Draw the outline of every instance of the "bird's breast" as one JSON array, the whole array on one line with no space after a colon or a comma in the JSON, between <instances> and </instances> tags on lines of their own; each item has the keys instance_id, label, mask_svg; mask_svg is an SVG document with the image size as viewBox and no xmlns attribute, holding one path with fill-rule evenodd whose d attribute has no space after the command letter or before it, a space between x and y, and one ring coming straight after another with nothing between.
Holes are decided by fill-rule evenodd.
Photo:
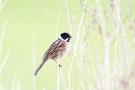
<instances>
[{"instance_id":1,"label":"bird's breast","mask_svg":"<svg viewBox=\"0 0 135 90\"><path fill-rule=\"evenodd\" d=\"M67 55L70 49L70 44L71 43L67 42L63 50L60 51L59 54L54 57L53 56L53 60L56 60L62 58Z\"/></svg>"}]
</instances>

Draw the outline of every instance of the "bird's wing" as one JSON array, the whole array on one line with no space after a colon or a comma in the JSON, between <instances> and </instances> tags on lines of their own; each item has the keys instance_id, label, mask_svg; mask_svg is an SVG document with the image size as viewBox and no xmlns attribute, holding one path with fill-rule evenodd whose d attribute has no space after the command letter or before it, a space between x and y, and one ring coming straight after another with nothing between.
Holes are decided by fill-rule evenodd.
<instances>
[{"instance_id":1,"label":"bird's wing","mask_svg":"<svg viewBox=\"0 0 135 90\"><path fill-rule=\"evenodd\" d=\"M65 50L66 44L65 42L58 39L59 40L57 40L53 43L51 45L44 55L43 58L43 60L47 60L55 56L58 56L59 52Z\"/></svg>"}]
</instances>

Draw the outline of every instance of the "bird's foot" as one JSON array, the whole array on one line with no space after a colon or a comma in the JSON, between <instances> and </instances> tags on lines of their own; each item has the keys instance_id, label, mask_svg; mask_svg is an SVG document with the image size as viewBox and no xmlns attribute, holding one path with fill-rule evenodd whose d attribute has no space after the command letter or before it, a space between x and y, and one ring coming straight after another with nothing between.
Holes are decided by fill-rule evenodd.
<instances>
[{"instance_id":1,"label":"bird's foot","mask_svg":"<svg viewBox=\"0 0 135 90\"><path fill-rule=\"evenodd\" d=\"M60 65L58 66L62 68L62 65L58 64Z\"/></svg>"}]
</instances>

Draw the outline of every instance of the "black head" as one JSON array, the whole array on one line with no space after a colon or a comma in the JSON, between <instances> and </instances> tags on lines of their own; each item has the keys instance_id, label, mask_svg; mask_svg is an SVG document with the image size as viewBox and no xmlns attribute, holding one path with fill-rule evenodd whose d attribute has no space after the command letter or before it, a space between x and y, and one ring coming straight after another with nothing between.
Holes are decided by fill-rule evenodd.
<instances>
[{"instance_id":1,"label":"black head","mask_svg":"<svg viewBox=\"0 0 135 90\"><path fill-rule=\"evenodd\" d=\"M69 42L70 41L70 37L71 38L73 37L69 35L71 34L65 32L61 34L60 33L60 38L65 41Z\"/></svg>"}]
</instances>

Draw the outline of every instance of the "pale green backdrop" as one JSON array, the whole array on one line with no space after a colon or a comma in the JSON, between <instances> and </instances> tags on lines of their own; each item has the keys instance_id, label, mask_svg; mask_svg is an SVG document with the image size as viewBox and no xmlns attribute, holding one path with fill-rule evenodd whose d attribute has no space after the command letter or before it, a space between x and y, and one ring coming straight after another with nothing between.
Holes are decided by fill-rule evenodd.
<instances>
[{"instance_id":1,"label":"pale green backdrop","mask_svg":"<svg viewBox=\"0 0 135 90\"><path fill-rule=\"evenodd\" d=\"M44 7L41 4L40 0L8 0L6 4L0 13L0 34L2 31L2 29L4 25L4 22L7 22L3 41L1 57L1 64L4 59L8 51L10 51L9 57L8 58L3 68L1 75L1 84L5 89L6 90L11 90L12 87L16 88L17 87L17 82L20 82L20 86L21 90L32 90L33 67L32 66L33 61L32 60L32 36L36 37L35 38L35 54L36 66L37 68L40 63L43 55L49 46L56 38L56 28L58 15L60 14L59 22L58 27L58 34L62 33L63 32L70 32L68 29L68 23L66 13L62 3L61 0L42 0ZM36 77L36 90L42 90L44 86L47 90L55 90L57 86L57 65L56 63L52 61L48 61L43 67L39 73ZM71 15L75 15L78 23L77 23L79 26L79 22L81 18L82 10L81 12L80 0L67 0L68 3L68 7ZM67 84L68 78L68 71L71 59L71 56L73 52L72 48L69 54L64 58L61 61L63 68L62 68L66 82ZM73 62L73 67L71 73L71 87L72 87L76 90L78 89L79 83L78 76L76 75L76 71L78 71L78 67L76 63L76 61ZM102 44L97 43L102 41L99 38L99 33L98 31L94 31L95 35L91 37L95 44L102 53L103 51ZM106 9L107 11L107 5L109 1L110 0L100 0L101 4L105 11ZM91 0L87 0L87 6L89 7L93 5L95 5L93 8L97 7L95 1ZM123 7L124 8L120 11L123 13L122 17L124 18L126 17L125 12L126 8L125 7L125 2L122 2L121 7ZM135 1L134 0L130 0L131 7L133 15L135 15L135 9L134 11L135 5L134 6ZM88 21L91 21L91 15L92 9L89 9ZM46 15L48 14L43 10L46 9L50 15ZM87 90L89 85L85 85L85 89ZM60 82L60 86L61 90L62 90L62 85ZM13 82L15 83L16 86L13 86ZM90 81L86 80L85 79L86 83ZM85 76L86 78L87 74L86 72L86 77L84 73L84 78ZM2 0L2 4L4 1ZM126 32L129 33L131 32ZM130 33L129 36L130 38Z\"/></svg>"}]
</instances>

